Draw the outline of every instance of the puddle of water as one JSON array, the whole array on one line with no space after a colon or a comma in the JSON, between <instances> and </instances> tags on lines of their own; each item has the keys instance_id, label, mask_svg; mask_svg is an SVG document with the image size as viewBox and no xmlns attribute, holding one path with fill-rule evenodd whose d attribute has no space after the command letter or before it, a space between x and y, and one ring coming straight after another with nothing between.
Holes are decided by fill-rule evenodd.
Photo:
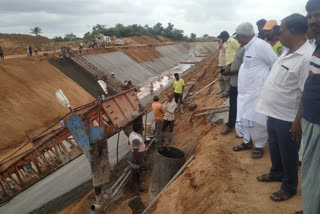
<instances>
[{"instance_id":1,"label":"puddle of water","mask_svg":"<svg viewBox=\"0 0 320 214\"><path fill-rule=\"evenodd\" d=\"M190 64L179 64L173 68L164 72L159 76L154 78L149 81L147 81L147 83L141 87L140 88L140 92L138 92L138 96L140 100L141 99L145 97L150 95L150 86L152 82L154 88L153 89L155 95L161 92L163 88L164 88L170 84L172 84L174 80L174 73L184 74L183 73L187 70L189 69L194 65Z\"/></svg>"}]
</instances>

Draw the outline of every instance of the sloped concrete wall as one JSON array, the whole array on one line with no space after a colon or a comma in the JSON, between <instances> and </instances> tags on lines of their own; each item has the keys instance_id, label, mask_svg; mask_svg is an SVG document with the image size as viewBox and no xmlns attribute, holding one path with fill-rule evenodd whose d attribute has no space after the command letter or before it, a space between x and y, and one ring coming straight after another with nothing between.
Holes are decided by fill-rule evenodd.
<instances>
[{"instance_id":1,"label":"sloped concrete wall","mask_svg":"<svg viewBox=\"0 0 320 214\"><path fill-rule=\"evenodd\" d=\"M115 78L121 82L125 80L131 80L134 85L141 85L151 78L157 74L148 70L133 60L122 52L114 52L110 53L84 56L84 58L104 72L108 72L110 74L115 73Z\"/></svg>"},{"instance_id":2,"label":"sloped concrete wall","mask_svg":"<svg viewBox=\"0 0 320 214\"><path fill-rule=\"evenodd\" d=\"M134 85L141 86L151 79L158 76L162 73L178 65L181 62L193 61L194 57L203 53L208 53L209 50L215 52L218 48L217 44L210 42L203 42L199 43L190 43L191 50L187 50L182 44L171 45L161 46L154 48L161 53L162 57L158 58L153 61L149 61L141 63L138 63L123 53L121 52L115 52L102 54L90 55L82 56L89 62L101 70L110 74L114 73L116 79L120 82L127 80L131 80Z\"/></svg>"}]
</instances>

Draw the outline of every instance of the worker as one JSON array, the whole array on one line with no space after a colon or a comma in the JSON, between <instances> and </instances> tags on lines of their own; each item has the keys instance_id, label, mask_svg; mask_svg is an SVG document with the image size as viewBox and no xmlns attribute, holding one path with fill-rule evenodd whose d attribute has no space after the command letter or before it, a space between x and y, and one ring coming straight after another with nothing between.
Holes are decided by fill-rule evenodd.
<instances>
[{"instance_id":1,"label":"worker","mask_svg":"<svg viewBox=\"0 0 320 214\"><path fill-rule=\"evenodd\" d=\"M219 91L215 93L218 94L220 94L225 92L226 90L226 84L225 78L227 81L227 77L225 77L221 74L226 68L226 57L225 53L226 49L226 45L224 41L222 40L220 35L218 36L219 42L219 61L218 65L219 69L219 77L218 81L219 85Z\"/></svg>"},{"instance_id":2,"label":"worker","mask_svg":"<svg viewBox=\"0 0 320 214\"><path fill-rule=\"evenodd\" d=\"M29 53L31 57L32 55L32 48L30 44L29 46Z\"/></svg>"},{"instance_id":3,"label":"worker","mask_svg":"<svg viewBox=\"0 0 320 214\"><path fill-rule=\"evenodd\" d=\"M162 106L160 102L159 101L159 97L157 96L155 96L153 97L152 110L154 114L155 124L155 141L159 143L162 138L162 134L163 122L164 121L163 116L165 113L165 111Z\"/></svg>"},{"instance_id":4,"label":"worker","mask_svg":"<svg viewBox=\"0 0 320 214\"><path fill-rule=\"evenodd\" d=\"M140 187L140 175L142 172L143 167L145 167L144 157L145 155L145 149L146 147L142 136L143 130L143 126L140 120L138 120L133 123L133 131L129 136L130 153L129 158L129 163L132 173L132 180L134 187L134 192L138 191L143 192L145 191Z\"/></svg>"},{"instance_id":5,"label":"worker","mask_svg":"<svg viewBox=\"0 0 320 214\"><path fill-rule=\"evenodd\" d=\"M231 132L235 126L236 122L237 111L237 107L238 87L238 74L240 67L243 62L244 52L245 54L245 49L243 45L241 45L238 49L235 56L230 69L225 70L222 74L222 75L226 75L230 77L230 84L229 101L230 109L229 107L229 112L228 121L225 127L221 132L221 134L226 134Z\"/></svg>"},{"instance_id":6,"label":"worker","mask_svg":"<svg viewBox=\"0 0 320 214\"><path fill-rule=\"evenodd\" d=\"M55 53L56 50L55 43L53 43L53 50Z\"/></svg>"},{"instance_id":7,"label":"worker","mask_svg":"<svg viewBox=\"0 0 320 214\"><path fill-rule=\"evenodd\" d=\"M3 60L4 58L4 53L2 47L0 45L0 59Z\"/></svg>"},{"instance_id":8,"label":"worker","mask_svg":"<svg viewBox=\"0 0 320 214\"><path fill-rule=\"evenodd\" d=\"M38 50L37 46L34 47L35 51L35 55L38 55Z\"/></svg>"},{"instance_id":9,"label":"worker","mask_svg":"<svg viewBox=\"0 0 320 214\"><path fill-rule=\"evenodd\" d=\"M283 45L281 43L278 38L278 29L279 29L277 25L277 21L275 20L270 20L264 25L264 29L263 27L265 38L266 38L265 41L270 44L272 48L278 57L279 56L280 56L282 52Z\"/></svg>"},{"instance_id":10,"label":"worker","mask_svg":"<svg viewBox=\"0 0 320 214\"><path fill-rule=\"evenodd\" d=\"M226 59L226 68L230 69L235 55L237 50L239 46L239 43L235 39L231 37L227 31L223 31L222 33L221 31L220 37L222 40L226 45L226 49L225 53ZM227 97L229 96L230 86L230 78L231 77L227 76L222 77L224 78L226 84L226 88L224 93L223 93L222 97Z\"/></svg>"},{"instance_id":11,"label":"worker","mask_svg":"<svg viewBox=\"0 0 320 214\"><path fill-rule=\"evenodd\" d=\"M154 86L152 82L150 84L150 95L154 95Z\"/></svg>"},{"instance_id":12,"label":"worker","mask_svg":"<svg viewBox=\"0 0 320 214\"><path fill-rule=\"evenodd\" d=\"M254 159L262 158L264 154L264 147L268 137L266 127L266 123L267 117L264 115L255 111L256 104L260 95L265 80L273 64L276 60L277 56L272 49L270 45L255 36L253 25L247 22L239 25L236 30L236 37L241 44L244 45L245 51L243 62L240 68L238 78L238 88L237 111L237 116L236 125L238 126L236 130L239 136L243 137L243 143L233 148L233 151L237 152L245 150L250 150L254 148L250 142L252 140L256 146L250 157Z\"/></svg>"},{"instance_id":13,"label":"worker","mask_svg":"<svg viewBox=\"0 0 320 214\"><path fill-rule=\"evenodd\" d=\"M306 34L308 29L308 22L305 16L296 13L289 16L282 20L280 28L281 33L280 38L281 43L287 47L274 64L265 83L256 107L256 111L268 116L267 124L269 148L272 166L269 173L256 177L258 181L263 182L282 181L281 188L270 196L271 200L276 201L282 201L287 200L296 194L298 183L298 172L299 164L298 151L300 139L293 139L290 130L295 127L294 123L299 109L304 84L309 72L308 65L314 49L306 38Z\"/></svg>"},{"instance_id":14,"label":"worker","mask_svg":"<svg viewBox=\"0 0 320 214\"><path fill-rule=\"evenodd\" d=\"M265 25L267 21L264 19L260 19L260 20L256 22L256 24L258 28L259 33L258 34L258 38L263 39L261 40L265 40L264 29L263 31L264 25Z\"/></svg>"},{"instance_id":15,"label":"worker","mask_svg":"<svg viewBox=\"0 0 320 214\"><path fill-rule=\"evenodd\" d=\"M177 109L177 104L173 98L173 93L171 92L168 93L168 98L163 104L163 108L165 111L163 127L162 131L163 135L165 134L168 127L169 127L169 130L167 136L168 136L168 140L167 143L170 144L172 143L172 138L174 127L174 121L175 117L174 114L176 107Z\"/></svg>"},{"instance_id":16,"label":"worker","mask_svg":"<svg viewBox=\"0 0 320 214\"><path fill-rule=\"evenodd\" d=\"M183 101L182 103L183 98L184 86L185 85L184 80L180 78L178 73L176 73L174 74L175 80L173 84L174 93L175 101L178 105L177 109L176 107L176 112L180 112L178 111L181 110L181 113L184 114L183 107Z\"/></svg>"}]
</instances>

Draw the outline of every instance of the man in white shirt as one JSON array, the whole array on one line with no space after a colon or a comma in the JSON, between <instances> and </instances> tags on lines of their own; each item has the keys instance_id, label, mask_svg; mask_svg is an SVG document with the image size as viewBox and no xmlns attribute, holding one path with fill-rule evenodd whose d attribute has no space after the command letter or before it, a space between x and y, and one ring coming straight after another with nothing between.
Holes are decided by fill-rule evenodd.
<instances>
[{"instance_id":1,"label":"man in white shirt","mask_svg":"<svg viewBox=\"0 0 320 214\"><path fill-rule=\"evenodd\" d=\"M165 133L166 133L167 128L169 127L168 136L168 144L171 144L172 142L172 138L174 127L174 118L175 120L174 112L178 105L177 104L173 98L173 93L171 92L169 92L167 101L165 101L162 105L165 111L163 127L162 132Z\"/></svg>"},{"instance_id":2,"label":"man in white shirt","mask_svg":"<svg viewBox=\"0 0 320 214\"><path fill-rule=\"evenodd\" d=\"M296 194L298 183L298 161L299 163L298 152L299 142L294 139L290 133L299 109L302 92L304 88L304 84L309 72L308 66L308 62L311 58L314 49L310 44L306 37L308 26L307 18L299 14L292 14L283 20L280 27L280 41L287 47L282 54L274 64L264 86L259 100L256 107L256 111L268 116L267 127L269 139L268 138L272 166L269 173L258 177L257 180L261 182L282 181L282 185L279 191L274 193L269 197L274 201L281 201L289 199Z\"/></svg>"},{"instance_id":3,"label":"man in white shirt","mask_svg":"<svg viewBox=\"0 0 320 214\"><path fill-rule=\"evenodd\" d=\"M233 148L233 151L239 151L252 149L252 145L248 143L252 140L255 144L255 148L251 156L254 160L262 157L264 153L264 146L268 138L266 124L267 117L264 115L255 111L256 104L260 95L262 88L271 68L277 57L269 44L262 40L256 37L251 23L241 23L236 30L238 41L244 45L245 51L244 59L239 71L238 80L237 118L236 127L238 135L243 137L243 143Z\"/></svg>"}]
</instances>

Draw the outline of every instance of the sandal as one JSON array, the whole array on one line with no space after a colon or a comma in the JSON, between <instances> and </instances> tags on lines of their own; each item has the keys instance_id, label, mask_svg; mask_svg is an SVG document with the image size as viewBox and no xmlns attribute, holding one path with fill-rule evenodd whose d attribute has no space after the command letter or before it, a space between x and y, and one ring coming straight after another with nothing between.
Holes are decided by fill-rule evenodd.
<instances>
[{"instance_id":1,"label":"sandal","mask_svg":"<svg viewBox=\"0 0 320 214\"><path fill-rule=\"evenodd\" d=\"M287 192L281 189L280 190L272 194L270 197L271 200L277 202L284 201L289 199L296 194L294 193Z\"/></svg>"},{"instance_id":2,"label":"sandal","mask_svg":"<svg viewBox=\"0 0 320 214\"><path fill-rule=\"evenodd\" d=\"M280 179L272 177L268 174L263 174L262 176L258 176L256 179L258 180L256 181L263 182L280 182L283 180L281 179Z\"/></svg>"},{"instance_id":3,"label":"sandal","mask_svg":"<svg viewBox=\"0 0 320 214\"><path fill-rule=\"evenodd\" d=\"M262 148L255 148L251 155L252 159L259 159L263 157L264 153L264 149Z\"/></svg>"},{"instance_id":4,"label":"sandal","mask_svg":"<svg viewBox=\"0 0 320 214\"><path fill-rule=\"evenodd\" d=\"M233 151L237 152L245 150L250 150L254 147L252 145L243 143L237 146L232 148Z\"/></svg>"}]
</instances>

